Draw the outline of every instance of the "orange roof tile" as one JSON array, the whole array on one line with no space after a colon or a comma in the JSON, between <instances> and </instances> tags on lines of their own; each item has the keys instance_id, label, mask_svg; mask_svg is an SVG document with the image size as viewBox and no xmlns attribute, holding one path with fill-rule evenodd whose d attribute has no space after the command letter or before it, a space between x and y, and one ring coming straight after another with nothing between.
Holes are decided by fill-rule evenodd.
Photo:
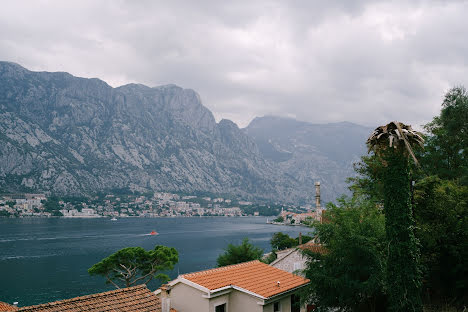
<instances>
[{"instance_id":1,"label":"orange roof tile","mask_svg":"<svg viewBox=\"0 0 468 312\"><path fill-rule=\"evenodd\" d=\"M21 307L16 311L45 312L76 312L80 311L99 312L106 312L110 311L115 312L161 312L161 306L159 298L144 285L137 286L126 288L95 294L78 297L70 299L37 305L26 307Z\"/></svg>"},{"instance_id":2,"label":"orange roof tile","mask_svg":"<svg viewBox=\"0 0 468 312\"><path fill-rule=\"evenodd\" d=\"M328 253L328 250L323 246L322 245L311 242L308 242L297 247L303 250L305 250L313 252L313 253L326 254Z\"/></svg>"},{"instance_id":3,"label":"orange roof tile","mask_svg":"<svg viewBox=\"0 0 468 312\"><path fill-rule=\"evenodd\" d=\"M0 311L16 311L17 309L18 308L14 306L0 301Z\"/></svg>"},{"instance_id":4,"label":"orange roof tile","mask_svg":"<svg viewBox=\"0 0 468 312\"><path fill-rule=\"evenodd\" d=\"M266 298L288 291L303 285L307 284L309 280L285 271L272 267L257 260L229 266L228 266L192 273L181 275L180 277L190 281L208 289L213 290L228 286L236 286ZM280 282L278 287L278 281Z\"/></svg>"}]
</instances>

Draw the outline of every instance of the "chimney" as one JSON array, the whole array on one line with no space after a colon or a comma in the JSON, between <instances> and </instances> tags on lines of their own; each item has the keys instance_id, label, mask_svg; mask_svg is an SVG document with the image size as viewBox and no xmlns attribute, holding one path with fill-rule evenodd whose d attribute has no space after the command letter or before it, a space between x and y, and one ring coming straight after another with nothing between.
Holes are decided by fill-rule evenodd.
<instances>
[{"instance_id":1,"label":"chimney","mask_svg":"<svg viewBox=\"0 0 468 312\"><path fill-rule=\"evenodd\" d=\"M298 242L300 246L301 244L302 246L302 234L300 231L299 236Z\"/></svg>"},{"instance_id":2,"label":"chimney","mask_svg":"<svg viewBox=\"0 0 468 312\"><path fill-rule=\"evenodd\" d=\"M317 211L320 207L321 209L320 202L320 182L315 182L315 189L316 193L315 197L316 205L315 203L316 209Z\"/></svg>"},{"instance_id":3,"label":"chimney","mask_svg":"<svg viewBox=\"0 0 468 312\"><path fill-rule=\"evenodd\" d=\"M166 284L165 284L160 287L161 291L160 300L161 298L161 312L170 312L171 306L170 297L170 293L171 289L170 285Z\"/></svg>"}]
</instances>

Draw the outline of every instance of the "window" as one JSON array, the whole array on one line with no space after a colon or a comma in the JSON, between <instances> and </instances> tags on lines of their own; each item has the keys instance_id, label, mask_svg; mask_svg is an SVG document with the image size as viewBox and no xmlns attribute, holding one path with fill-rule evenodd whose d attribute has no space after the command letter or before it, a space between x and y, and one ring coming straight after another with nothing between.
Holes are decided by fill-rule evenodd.
<instances>
[{"instance_id":1,"label":"window","mask_svg":"<svg viewBox=\"0 0 468 312\"><path fill-rule=\"evenodd\" d=\"M226 312L226 304L221 304L223 305L219 305L215 307L215 312Z\"/></svg>"},{"instance_id":2,"label":"window","mask_svg":"<svg viewBox=\"0 0 468 312\"><path fill-rule=\"evenodd\" d=\"M276 312L278 312L282 311L280 309L280 302L275 302L274 305L273 311Z\"/></svg>"}]
</instances>

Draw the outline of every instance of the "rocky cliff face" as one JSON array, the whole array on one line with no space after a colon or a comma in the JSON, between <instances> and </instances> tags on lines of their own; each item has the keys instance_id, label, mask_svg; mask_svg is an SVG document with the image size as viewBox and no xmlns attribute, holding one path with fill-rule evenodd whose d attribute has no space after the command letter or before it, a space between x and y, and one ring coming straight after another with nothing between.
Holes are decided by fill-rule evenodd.
<instances>
[{"instance_id":1,"label":"rocky cliff face","mask_svg":"<svg viewBox=\"0 0 468 312\"><path fill-rule=\"evenodd\" d=\"M0 62L0 187L5 191L29 190L71 194L80 194L128 187L137 190L209 191L216 193L238 194L246 198L256 197L292 201L299 197L304 188L295 189L296 180L278 175L271 164L263 159L254 141L229 120L223 120L218 124L209 110L202 105L196 92L171 85L152 88L141 85L131 84L114 89L101 80L77 78L65 73L31 72L16 64Z\"/></svg>"},{"instance_id":2,"label":"rocky cliff face","mask_svg":"<svg viewBox=\"0 0 468 312\"><path fill-rule=\"evenodd\" d=\"M322 185L322 194L325 199L332 200L338 196L347 193L346 177L354 176L353 163L359 161L360 157L366 153L365 141L372 129L347 122L324 124L313 124L286 118L269 116L254 119L245 130L256 142L263 157L272 162L279 172L284 175L290 175L297 179L299 184L308 185L313 185L314 181L320 181Z\"/></svg>"},{"instance_id":3,"label":"rocky cliff face","mask_svg":"<svg viewBox=\"0 0 468 312\"><path fill-rule=\"evenodd\" d=\"M290 202L313 201L315 180L321 180L326 199L331 200L343 190L343 180L350 173L351 163L357 154L338 156L345 152L321 153L322 146L305 141L306 136L315 136L317 132L300 130L289 132L287 139L278 134L263 136L260 132L272 130L259 120L255 120L244 132L228 119L216 122L211 112L203 106L196 92L171 85L152 88L143 85L131 84L114 89L99 79L78 78L66 73L31 72L15 63L0 62L0 191L47 191L64 194L83 194L122 188L135 190L200 191L239 195L245 198L261 198Z\"/></svg>"}]
</instances>

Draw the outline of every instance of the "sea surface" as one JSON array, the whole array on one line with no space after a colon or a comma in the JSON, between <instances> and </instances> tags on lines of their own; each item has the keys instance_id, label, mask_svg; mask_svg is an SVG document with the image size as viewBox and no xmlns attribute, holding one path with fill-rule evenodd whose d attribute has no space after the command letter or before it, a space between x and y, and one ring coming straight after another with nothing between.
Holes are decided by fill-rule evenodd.
<instances>
[{"instance_id":1,"label":"sea surface","mask_svg":"<svg viewBox=\"0 0 468 312\"><path fill-rule=\"evenodd\" d=\"M105 279L98 276L89 276L87 269L109 255L125 247L141 246L146 249L152 249L156 245L175 247L179 253L179 262L169 274L174 279L178 274L197 271L215 267L217 257L229 243L238 244L247 236L253 244L262 248L266 253L270 251L269 241L273 233L281 231L295 237L301 232L306 235L311 229L303 227L282 226L266 224L266 217L202 217L198 218L128 218L111 221L107 218L97 219L32 218L26 219L0 219L0 300L8 303L19 302L19 306L32 305L115 289L105 283ZM152 291L161 284L156 281L147 285ZM153 230L159 232L157 236L147 235Z\"/></svg>"}]
</instances>

